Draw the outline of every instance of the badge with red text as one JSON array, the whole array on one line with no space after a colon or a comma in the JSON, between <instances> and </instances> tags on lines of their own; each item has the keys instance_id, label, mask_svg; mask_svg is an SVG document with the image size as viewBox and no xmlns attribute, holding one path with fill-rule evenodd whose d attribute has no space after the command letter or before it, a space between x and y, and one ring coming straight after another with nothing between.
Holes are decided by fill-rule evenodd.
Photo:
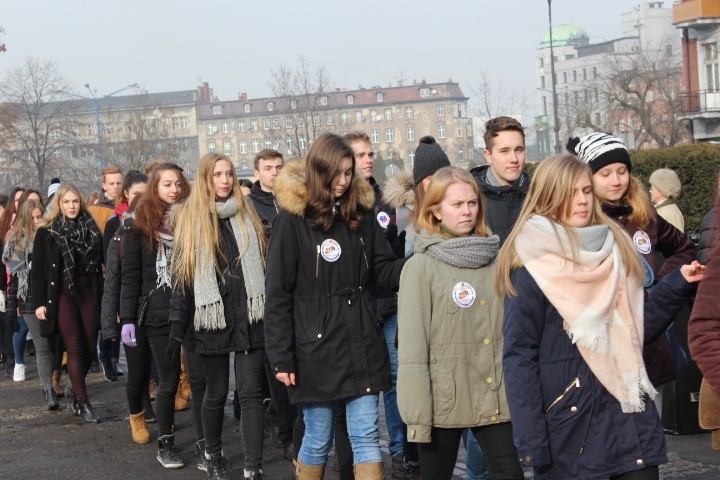
<instances>
[{"instance_id":1,"label":"badge with red text","mask_svg":"<svg viewBox=\"0 0 720 480\"><path fill-rule=\"evenodd\" d=\"M380 225L383 229L387 228L390 222L390 217L386 212L382 211L380 211L377 215L377 220Z\"/></svg>"},{"instance_id":2,"label":"badge with red text","mask_svg":"<svg viewBox=\"0 0 720 480\"><path fill-rule=\"evenodd\" d=\"M466 282L458 282L454 287L452 293L453 299L456 304L462 308L467 308L473 305L476 298L476 294L475 290L472 285Z\"/></svg>"},{"instance_id":3,"label":"badge with red text","mask_svg":"<svg viewBox=\"0 0 720 480\"><path fill-rule=\"evenodd\" d=\"M341 248L338 242L333 239L326 239L321 245L321 254L324 260L331 262L335 262L340 258L341 254Z\"/></svg>"},{"instance_id":4,"label":"badge with red text","mask_svg":"<svg viewBox=\"0 0 720 480\"><path fill-rule=\"evenodd\" d=\"M639 230L633 236L633 242L637 249L641 254L646 254L650 253L651 249L651 243L649 235L645 231Z\"/></svg>"}]
</instances>

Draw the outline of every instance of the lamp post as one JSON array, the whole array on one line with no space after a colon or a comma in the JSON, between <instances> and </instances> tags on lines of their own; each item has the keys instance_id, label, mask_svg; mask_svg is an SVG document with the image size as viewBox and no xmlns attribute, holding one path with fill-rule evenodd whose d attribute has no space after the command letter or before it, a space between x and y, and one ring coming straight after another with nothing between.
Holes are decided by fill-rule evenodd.
<instances>
[{"instance_id":1,"label":"lamp post","mask_svg":"<svg viewBox=\"0 0 720 480\"><path fill-rule=\"evenodd\" d=\"M91 94L91 98L94 102L95 107L96 125L98 141L98 157L100 169L104 169L104 153L102 147L103 140L102 131L100 120L100 104L101 100L111 97L117 94L132 88L136 88L139 84L134 83L98 98L96 94L96 89L94 92L90 87L90 83L83 84ZM87 97L81 97L85 98L91 99Z\"/></svg>"},{"instance_id":2,"label":"lamp post","mask_svg":"<svg viewBox=\"0 0 720 480\"><path fill-rule=\"evenodd\" d=\"M562 150L559 134L558 108L557 105L556 77L555 70L555 62L553 41L552 20L552 10L551 6L552 0L548 0L548 6L549 29L550 45L550 54L551 76L552 95L553 107L553 117L554 127L553 125L555 140L555 153L560 154Z\"/></svg>"}]
</instances>

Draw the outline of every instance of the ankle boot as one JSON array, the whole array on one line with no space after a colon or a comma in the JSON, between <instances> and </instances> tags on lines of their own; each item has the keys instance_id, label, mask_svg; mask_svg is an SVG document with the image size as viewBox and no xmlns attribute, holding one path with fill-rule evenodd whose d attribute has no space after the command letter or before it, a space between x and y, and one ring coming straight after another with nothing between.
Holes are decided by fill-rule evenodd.
<instances>
[{"instance_id":1,"label":"ankle boot","mask_svg":"<svg viewBox=\"0 0 720 480\"><path fill-rule=\"evenodd\" d=\"M174 435L164 435L158 439L158 448L157 459L165 468L172 469L182 468L184 464L174 444Z\"/></svg>"},{"instance_id":2,"label":"ankle boot","mask_svg":"<svg viewBox=\"0 0 720 480\"><path fill-rule=\"evenodd\" d=\"M210 454L205 453L207 465L208 480L229 480L228 471L228 465L226 460L223 455L222 451L216 453Z\"/></svg>"},{"instance_id":3,"label":"ankle boot","mask_svg":"<svg viewBox=\"0 0 720 480\"><path fill-rule=\"evenodd\" d=\"M191 391L189 383L188 378L186 367L186 360L185 353L181 350L181 371L178 389L184 399L189 402L191 398Z\"/></svg>"},{"instance_id":4,"label":"ankle boot","mask_svg":"<svg viewBox=\"0 0 720 480\"><path fill-rule=\"evenodd\" d=\"M384 462L372 462L370 463L353 464L353 468L355 480L385 480L384 471Z\"/></svg>"},{"instance_id":5,"label":"ankle boot","mask_svg":"<svg viewBox=\"0 0 720 480\"><path fill-rule=\"evenodd\" d=\"M324 476L325 469L325 465L310 466L302 463L298 460L294 460L295 468L295 480L323 480Z\"/></svg>"},{"instance_id":6,"label":"ankle boot","mask_svg":"<svg viewBox=\"0 0 720 480\"><path fill-rule=\"evenodd\" d=\"M80 413L84 419L85 423L101 423L100 419L93 410L89 400L85 399L79 401L80 409Z\"/></svg>"},{"instance_id":7,"label":"ankle boot","mask_svg":"<svg viewBox=\"0 0 720 480\"><path fill-rule=\"evenodd\" d=\"M52 377L52 387L55 393L58 398L63 398L65 395L64 390L60 383L61 375L61 370L54 370Z\"/></svg>"},{"instance_id":8,"label":"ankle boot","mask_svg":"<svg viewBox=\"0 0 720 480\"><path fill-rule=\"evenodd\" d=\"M203 438L196 442L197 468L202 471L207 471L207 461L204 450L205 448L205 439Z\"/></svg>"},{"instance_id":9,"label":"ankle boot","mask_svg":"<svg viewBox=\"0 0 720 480\"><path fill-rule=\"evenodd\" d=\"M188 409L189 405L188 406L188 402L183 396L180 388L180 386L176 392L175 403L175 411L183 411Z\"/></svg>"},{"instance_id":10,"label":"ankle boot","mask_svg":"<svg viewBox=\"0 0 720 480\"><path fill-rule=\"evenodd\" d=\"M130 414L130 422L132 438L135 443L140 444L147 444L150 440L150 434L147 428L144 415L144 410L136 414Z\"/></svg>"},{"instance_id":11,"label":"ankle boot","mask_svg":"<svg viewBox=\"0 0 720 480\"><path fill-rule=\"evenodd\" d=\"M50 387L43 390L47 401L48 410L53 411L59 409L59 404L58 399L52 387Z\"/></svg>"}]
</instances>

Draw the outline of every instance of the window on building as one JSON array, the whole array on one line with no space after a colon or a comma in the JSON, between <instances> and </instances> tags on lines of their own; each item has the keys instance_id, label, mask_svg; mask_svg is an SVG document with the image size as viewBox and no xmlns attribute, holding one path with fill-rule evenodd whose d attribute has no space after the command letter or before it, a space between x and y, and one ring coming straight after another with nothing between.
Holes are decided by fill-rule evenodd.
<instances>
[{"instance_id":1,"label":"window on building","mask_svg":"<svg viewBox=\"0 0 720 480\"><path fill-rule=\"evenodd\" d=\"M340 116L341 123L342 125L346 125L348 121L348 116L347 112L342 112Z\"/></svg>"},{"instance_id":2,"label":"window on building","mask_svg":"<svg viewBox=\"0 0 720 480\"><path fill-rule=\"evenodd\" d=\"M259 146L260 144L259 139L255 138L253 139L252 140L252 152L254 153L258 153L260 150Z\"/></svg>"},{"instance_id":3,"label":"window on building","mask_svg":"<svg viewBox=\"0 0 720 480\"><path fill-rule=\"evenodd\" d=\"M443 123L437 125L438 138L442 139L446 138L446 128L445 124L441 124Z\"/></svg>"},{"instance_id":4,"label":"window on building","mask_svg":"<svg viewBox=\"0 0 720 480\"><path fill-rule=\"evenodd\" d=\"M563 72L563 83L567 83L568 79L567 74L567 72Z\"/></svg>"},{"instance_id":5,"label":"window on building","mask_svg":"<svg viewBox=\"0 0 720 480\"><path fill-rule=\"evenodd\" d=\"M287 149L288 153L292 153L294 146L294 142L292 137L287 137L286 140Z\"/></svg>"},{"instance_id":6,"label":"window on building","mask_svg":"<svg viewBox=\"0 0 720 480\"><path fill-rule=\"evenodd\" d=\"M585 68L583 68L583 80L587 80L587 69Z\"/></svg>"},{"instance_id":7,"label":"window on building","mask_svg":"<svg viewBox=\"0 0 720 480\"><path fill-rule=\"evenodd\" d=\"M540 68L544 67L544 58L542 57L541 56L538 60L539 66Z\"/></svg>"},{"instance_id":8,"label":"window on building","mask_svg":"<svg viewBox=\"0 0 720 480\"><path fill-rule=\"evenodd\" d=\"M307 148L307 139L304 137L300 137L299 140L299 146L300 150L306 150Z\"/></svg>"},{"instance_id":9,"label":"window on building","mask_svg":"<svg viewBox=\"0 0 720 480\"><path fill-rule=\"evenodd\" d=\"M273 129L277 130L280 129L280 119L279 117L275 117L274 119L273 117Z\"/></svg>"},{"instance_id":10,"label":"window on building","mask_svg":"<svg viewBox=\"0 0 720 480\"><path fill-rule=\"evenodd\" d=\"M214 153L216 150L216 146L215 142L209 142L208 145L208 152L210 153Z\"/></svg>"},{"instance_id":11,"label":"window on building","mask_svg":"<svg viewBox=\"0 0 720 480\"><path fill-rule=\"evenodd\" d=\"M463 136L463 129L461 124L458 124L456 127L456 137L458 137L458 138Z\"/></svg>"},{"instance_id":12,"label":"window on building","mask_svg":"<svg viewBox=\"0 0 720 480\"><path fill-rule=\"evenodd\" d=\"M414 150L410 150L408 154L409 165L412 166L414 166L415 151Z\"/></svg>"},{"instance_id":13,"label":"window on building","mask_svg":"<svg viewBox=\"0 0 720 480\"><path fill-rule=\"evenodd\" d=\"M243 133L245 132L245 121L241 120L242 121L238 121L238 132Z\"/></svg>"},{"instance_id":14,"label":"window on building","mask_svg":"<svg viewBox=\"0 0 720 480\"><path fill-rule=\"evenodd\" d=\"M285 128L292 128L293 124L292 118L293 117L287 116L285 118Z\"/></svg>"},{"instance_id":15,"label":"window on building","mask_svg":"<svg viewBox=\"0 0 720 480\"><path fill-rule=\"evenodd\" d=\"M573 82L577 82L577 71L575 70L574 69L572 73L573 75Z\"/></svg>"},{"instance_id":16,"label":"window on building","mask_svg":"<svg viewBox=\"0 0 720 480\"><path fill-rule=\"evenodd\" d=\"M291 109L297 109L297 102L296 100L292 100L291 99L290 104Z\"/></svg>"},{"instance_id":17,"label":"window on building","mask_svg":"<svg viewBox=\"0 0 720 480\"><path fill-rule=\"evenodd\" d=\"M471 137L473 134L473 132L472 123L468 123L466 126L466 131L467 137Z\"/></svg>"},{"instance_id":18,"label":"window on building","mask_svg":"<svg viewBox=\"0 0 720 480\"><path fill-rule=\"evenodd\" d=\"M313 122L313 126L318 127L321 125L320 116L319 114L313 114L312 117Z\"/></svg>"},{"instance_id":19,"label":"window on building","mask_svg":"<svg viewBox=\"0 0 720 480\"><path fill-rule=\"evenodd\" d=\"M269 111L273 111L274 109L274 102L270 101L268 101L267 104L267 110Z\"/></svg>"},{"instance_id":20,"label":"window on building","mask_svg":"<svg viewBox=\"0 0 720 480\"><path fill-rule=\"evenodd\" d=\"M599 91L598 87L595 87L594 90L594 98L597 103L599 100Z\"/></svg>"},{"instance_id":21,"label":"window on building","mask_svg":"<svg viewBox=\"0 0 720 480\"><path fill-rule=\"evenodd\" d=\"M392 109L388 108L389 109L385 109L384 114L386 122L387 121L392 121Z\"/></svg>"},{"instance_id":22,"label":"window on building","mask_svg":"<svg viewBox=\"0 0 720 480\"><path fill-rule=\"evenodd\" d=\"M241 154L247 154L247 141L245 140L240 140L239 143L239 150Z\"/></svg>"},{"instance_id":23,"label":"window on building","mask_svg":"<svg viewBox=\"0 0 720 480\"><path fill-rule=\"evenodd\" d=\"M598 76L597 67L594 66L593 69L593 78L597 78Z\"/></svg>"},{"instance_id":24,"label":"window on building","mask_svg":"<svg viewBox=\"0 0 720 480\"><path fill-rule=\"evenodd\" d=\"M273 143L271 139L270 138L266 138L264 142L264 147L265 149L269 149L273 147Z\"/></svg>"},{"instance_id":25,"label":"window on building","mask_svg":"<svg viewBox=\"0 0 720 480\"><path fill-rule=\"evenodd\" d=\"M297 124L298 122L298 127L303 128L306 126L306 122L305 117L306 116L302 115L298 117Z\"/></svg>"},{"instance_id":26,"label":"window on building","mask_svg":"<svg viewBox=\"0 0 720 480\"><path fill-rule=\"evenodd\" d=\"M244 112L246 113L250 113L251 111L251 104L247 103L245 104L244 105Z\"/></svg>"},{"instance_id":27,"label":"window on building","mask_svg":"<svg viewBox=\"0 0 720 480\"><path fill-rule=\"evenodd\" d=\"M376 110L371 110L370 113L370 118L371 122L376 122L378 121L378 117L377 112Z\"/></svg>"},{"instance_id":28,"label":"window on building","mask_svg":"<svg viewBox=\"0 0 720 480\"><path fill-rule=\"evenodd\" d=\"M270 128L270 119L266 118L263 118L263 129L265 130L269 130Z\"/></svg>"},{"instance_id":29,"label":"window on building","mask_svg":"<svg viewBox=\"0 0 720 480\"><path fill-rule=\"evenodd\" d=\"M716 92L720 91L720 72L718 58L717 43L703 44L703 58L705 65L705 69L707 90L711 92Z\"/></svg>"},{"instance_id":30,"label":"window on building","mask_svg":"<svg viewBox=\"0 0 720 480\"><path fill-rule=\"evenodd\" d=\"M406 132L406 138L408 141L412 141L416 138L415 137L414 127L410 126L408 126Z\"/></svg>"},{"instance_id":31,"label":"window on building","mask_svg":"<svg viewBox=\"0 0 720 480\"><path fill-rule=\"evenodd\" d=\"M357 123L361 123L363 122L363 118L362 113L361 111L356 111L355 114L355 122Z\"/></svg>"},{"instance_id":32,"label":"window on building","mask_svg":"<svg viewBox=\"0 0 720 480\"><path fill-rule=\"evenodd\" d=\"M430 89L428 88L421 88L419 92L420 92L420 97L422 98L426 98L430 96Z\"/></svg>"},{"instance_id":33,"label":"window on building","mask_svg":"<svg viewBox=\"0 0 720 480\"><path fill-rule=\"evenodd\" d=\"M226 134L230 133L230 123L228 122L224 122L223 125L223 133Z\"/></svg>"},{"instance_id":34,"label":"window on building","mask_svg":"<svg viewBox=\"0 0 720 480\"><path fill-rule=\"evenodd\" d=\"M547 116L547 110L548 112L547 105L547 98L546 96L542 96L542 101L543 115Z\"/></svg>"},{"instance_id":35,"label":"window on building","mask_svg":"<svg viewBox=\"0 0 720 480\"><path fill-rule=\"evenodd\" d=\"M376 96L378 102L383 102L384 100L384 93L380 92L378 92Z\"/></svg>"},{"instance_id":36,"label":"window on building","mask_svg":"<svg viewBox=\"0 0 720 480\"><path fill-rule=\"evenodd\" d=\"M220 115L223 113L223 109L222 105L216 105L212 106L212 111L213 115Z\"/></svg>"},{"instance_id":37,"label":"window on building","mask_svg":"<svg viewBox=\"0 0 720 480\"><path fill-rule=\"evenodd\" d=\"M232 155L232 150L231 141L227 140L226 139L223 143L223 150L225 155Z\"/></svg>"},{"instance_id":38,"label":"window on building","mask_svg":"<svg viewBox=\"0 0 720 480\"><path fill-rule=\"evenodd\" d=\"M406 107L405 110L405 118L409 120L412 120L414 117L413 107Z\"/></svg>"},{"instance_id":39,"label":"window on building","mask_svg":"<svg viewBox=\"0 0 720 480\"><path fill-rule=\"evenodd\" d=\"M251 120L251 126L250 131L257 131L258 129L258 125L257 120Z\"/></svg>"},{"instance_id":40,"label":"window on building","mask_svg":"<svg viewBox=\"0 0 720 480\"><path fill-rule=\"evenodd\" d=\"M379 143L379 134L377 129L373 129L372 128L370 138L371 136L371 141L374 145L375 144Z\"/></svg>"},{"instance_id":41,"label":"window on building","mask_svg":"<svg viewBox=\"0 0 720 480\"><path fill-rule=\"evenodd\" d=\"M185 116L180 116L182 117L173 117L173 129L188 129L189 117Z\"/></svg>"},{"instance_id":42,"label":"window on building","mask_svg":"<svg viewBox=\"0 0 720 480\"><path fill-rule=\"evenodd\" d=\"M321 96L319 99L319 104L323 106L327 105L328 101L328 97L326 96Z\"/></svg>"},{"instance_id":43,"label":"window on building","mask_svg":"<svg viewBox=\"0 0 720 480\"><path fill-rule=\"evenodd\" d=\"M541 88L545 88L546 87L545 76L541 76L540 79Z\"/></svg>"},{"instance_id":44,"label":"window on building","mask_svg":"<svg viewBox=\"0 0 720 480\"><path fill-rule=\"evenodd\" d=\"M437 105L436 108L437 116L444 116L444 105Z\"/></svg>"},{"instance_id":45,"label":"window on building","mask_svg":"<svg viewBox=\"0 0 720 480\"><path fill-rule=\"evenodd\" d=\"M352 95L347 95L347 104L350 105L354 104L354 96Z\"/></svg>"},{"instance_id":46,"label":"window on building","mask_svg":"<svg viewBox=\"0 0 720 480\"><path fill-rule=\"evenodd\" d=\"M394 151L391 147L391 149L387 150L386 155L387 160L393 160L394 158Z\"/></svg>"},{"instance_id":47,"label":"window on building","mask_svg":"<svg viewBox=\"0 0 720 480\"><path fill-rule=\"evenodd\" d=\"M390 143L393 142L394 142L394 129L392 128L387 128L386 131L386 142Z\"/></svg>"},{"instance_id":48,"label":"window on building","mask_svg":"<svg viewBox=\"0 0 720 480\"><path fill-rule=\"evenodd\" d=\"M334 118L332 114L326 114L326 125L329 126L333 125L334 123Z\"/></svg>"},{"instance_id":49,"label":"window on building","mask_svg":"<svg viewBox=\"0 0 720 480\"><path fill-rule=\"evenodd\" d=\"M208 123L206 127L207 127L207 134L209 135L213 135L217 130L214 124L210 123Z\"/></svg>"}]
</instances>

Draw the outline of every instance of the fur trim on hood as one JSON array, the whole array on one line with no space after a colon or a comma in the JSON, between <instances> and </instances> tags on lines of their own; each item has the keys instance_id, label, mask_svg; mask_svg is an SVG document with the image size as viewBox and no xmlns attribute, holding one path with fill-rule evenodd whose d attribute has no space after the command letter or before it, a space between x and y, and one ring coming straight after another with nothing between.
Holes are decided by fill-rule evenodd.
<instances>
[{"instance_id":1,"label":"fur trim on hood","mask_svg":"<svg viewBox=\"0 0 720 480\"><path fill-rule=\"evenodd\" d=\"M304 217L308 201L308 193L306 183L306 161L302 159L287 162L276 178L273 189L275 194L277 205L281 208L297 216ZM373 188L368 181L356 172L352 181L358 189L358 202L361 207L367 210L371 210L374 206L375 202L375 194Z\"/></svg>"},{"instance_id":2,"label":"fur trim on hood","mask_svg":"<svg viewBox=\"0 0 720 480\"><path fill-rule=\"evenodd\" d=\"M412 172L402 171L387 179L383 187L383 201L392 207L396 209L404 206L413 205L415 201L415 186Z\"/></svg>"}]
</instances>

